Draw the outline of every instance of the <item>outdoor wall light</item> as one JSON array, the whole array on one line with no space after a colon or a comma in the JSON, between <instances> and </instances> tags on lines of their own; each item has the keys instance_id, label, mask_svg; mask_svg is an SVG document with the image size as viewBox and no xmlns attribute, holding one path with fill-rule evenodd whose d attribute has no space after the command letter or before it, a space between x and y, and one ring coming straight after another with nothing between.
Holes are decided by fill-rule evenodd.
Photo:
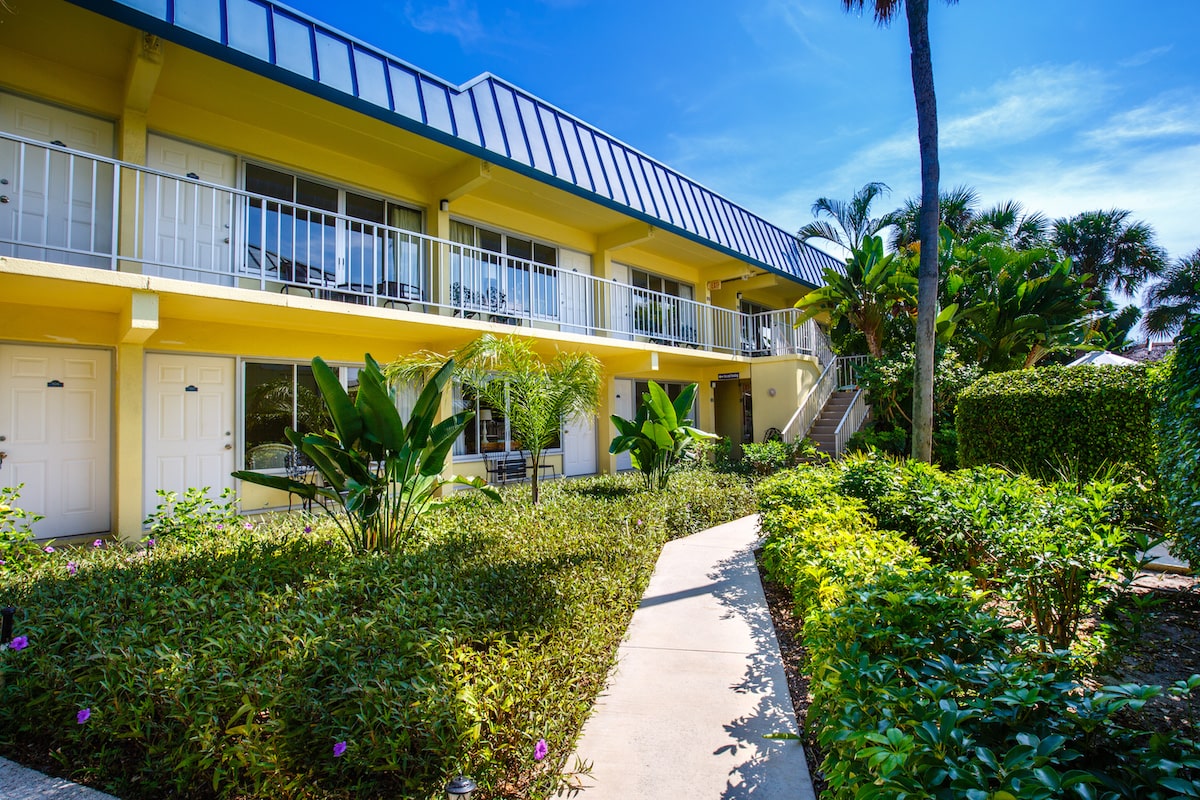
<instances>
[{"instance_id":1,"label":"outdoor wall light","mask_svg":"<svg viewBox=\"0 0 1200 800\"><path fill-rule=\"evenodd\" d=\"M445 199L441 199L439 203L439 207L440 211L445 212L449 212L449 200Z\"/></svg>"},{"instance_id":2,"label":"outdoor wall light","mask_svg":"<svg viewBox=\"0 0 1200 800\"><path fill-rule=\"evenodd\" d=\"M772 387L768 389L768 396L773 397L775 397L777 393L776 388Z\"/></svg>"},{"instance_id":3,"label":"outdoor wall light","mask_svg":"<svg viewBox=\"0 0 1200 800\"><path fill-rule=\"evenodd\" d=\"M477 788L476 784L469 776L459 775L450 781L447 785L445 790L448 800L469 800Z\"/></svg>"}]
</instances>

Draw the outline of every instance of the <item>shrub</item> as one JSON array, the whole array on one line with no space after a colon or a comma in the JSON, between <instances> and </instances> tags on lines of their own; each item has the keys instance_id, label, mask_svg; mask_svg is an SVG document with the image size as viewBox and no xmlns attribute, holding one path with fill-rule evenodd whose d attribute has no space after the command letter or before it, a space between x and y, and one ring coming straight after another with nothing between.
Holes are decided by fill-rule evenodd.
<instances>
[{"instance_id":1,"label":"shrub","mask_svg":"<svg viewBox=\"0 0 1200 800\"><path fill-rule=\"evenodd\" d=\"M803 461L817 458L818 452L812 441L806 438L789 443L780 438L758 443L742 444L742 459L751 472L759 476L766 476L787 468L795 466Z\"/></svg>"},{"instance_id":2,"label":"shrub","mask_svg":"<svg viewBox=\"0 0 1200 800\"><path fill-rule=\"evenodd\" d=\"M781 508L803 508L823 502L836 492L836 474L833 469L810 466L801 466L794 469L778 473L761 481L756 488L759 510L765 514Z\"/></svg>"},{"instance_id":3,"label":"shrub","mask_svg":"<svg viewBox=\"0 0 1200 800\"><path fill-rule=\"evenodd\" d=\"M698 442L707 439L716 439L715 435L697 429L687 416L692 410L697 387L695 383L687 385L673 401L658 383L650 381L639 405L634 419L628 420L617 415L610 416L619 434L611 441L609 452L613 454L630 452L632 467L639 470L648 489L662 491L667 488L672 473L678 468L685 453Z\"/></svg>"},{"instance_id":4,"label":"shrub","mask_svg":"<svg viewBox=\"0 0 1200 800\"><path fill-rule=\"evenodd\" d=\"M22 509L18 504L22 484L15 487L0 487L0 569L0 573L20 571L26 569L43 554L39 547L34 543L32 527L42 517Z\"/></svg>"},{"instance_id":5,"label":"shrub","mask_svg":"<svg viewBox=\"0 0 1200 800\"><path fill-rule=\"evenodd\" d=\"M224 489L216 499L212 498L210 487L196 488L186 489L183 499L173 491L156 490L160 502L155 511L150 513L145 521L151 537L158 541L194 541L202 536L217 535L228 535L239 523L238 502L232 489Z\"/></svg>"},{"instance_id":6,"label":"shrub","mask_svg":"<svg viewBox=\"0 0 1200 800\"><path fill-rule=\"evenodd\" d=\"M846 604L809 620L804 630L811 660L813 704L810 716L826 754L822 766L832 798L977 798L1134 797L1155 800L1194 795L1200 771L1195 742L1164 731L1152 735L1122 727L1115 716L1123 706L1135 708L1163 690L1157 687L1119 686L1085 689L1061 655L1030 656L1033 642L985 609L986 595L971 590L967 579L932 571L888 576L851 594ZM1183 695L1200 683L1200 676L1165 690Z\"/></svg>"},{"instance_id":7,"label":"shrub","mask_svg":"<svg viewBox=\"0 0 1200 800\"><path fill-rule=\"evenodd\" d=\"M1056 466L1065 460L1075 464L1082 474L1092 474L1108 463L1131 462L1147 472L1154 471L1154 448L1150 426L1153 401L1144 367L1081 366L1039 368L986 375L959 395L957 421L960 466L998 465L1043 477L1052 476Z\"/></svg>"},{"instance_id":8,"label":"shrub","mask_svg":"<svg viewBox=\"0 0 1200 800\"><path fill-rule=\"evenodd\" d=\"M1200 564L1200 317L1194 317L1185 327L1173 355L1163 369L1163 378L1159 384L1160 405L1156 414L1156 436L1160 450L1158 472L1175 538L1173 551L1195 567Z\"/></svg>"},{"instance_id":9,"label":"shrub","mask_svg":"<svg viewBox=\"0 0 1200 800\"><path fill-rule=\"evenodd\" d=\"M827 609L841 604L847 591L871 582L880 574L912 571L929 565L915 546L905 541L898 533L875 530L874 520L865 510L860 500L833 495L822 504L801 508L780 508L763 515L762 526L766 539L762 551L762 563L769 577L791 588L796 612L802 619L815 611Z\"/></svg>"}]
</instances>

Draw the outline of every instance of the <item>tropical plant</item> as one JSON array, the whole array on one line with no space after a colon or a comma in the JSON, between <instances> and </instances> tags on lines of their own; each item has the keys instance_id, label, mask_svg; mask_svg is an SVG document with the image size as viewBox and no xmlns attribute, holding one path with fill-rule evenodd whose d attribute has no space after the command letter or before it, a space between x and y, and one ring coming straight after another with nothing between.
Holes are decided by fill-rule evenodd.
<instances>
[{"instance_id":1,"label":"tropical plant","mask_svg":"<svg viewBox=\"0 0 1200 800\"><path fill-rule=\"evenodd\" d=\"M1159 278L1148 286L1144 299L1149 307L1143 321L1143 327L1151 334L1170 334L1178 332L1190 316L1200 314L1200 248L1191 254L1172 263Z\"/></svg>"},{"instance_id":2,"label":"tropical plant","mask_svg":"<svg viewBox=\"0 0 1200 800\"><path fill-rule=\"evenodd\" d=\"M1167 512L1174 530L1173 552L1188 560L1194 569L1200 569L1200 416L1197 412L1200 407L1200 316L1194 316L1185 324L1176 349L1159 370L1158 401L1155 410L1155 433L1159 450L1157 470L1163 492L1167 499Z\"/></svg>"},{"instance_id":3,"label":"tropical plant","mask_svg":"<svg viewBox=\"0 0 1200 800\"><path fill-rule=\"evenodd\" d=\"M871 181L855 192L849 202L822 197L818 198L812 206L812 213L815 217L828 216L833 222L818 219L803 226L796 234L802 242L818 239L830 242L850 251L859 249L867 237L876 235L890 224L887 217L871 218L870 207L874 200L890 191L886 184Z\"/></svg>"},{"instance_id":4,"label":"tropical plant","mask_svg":"<svg viewBox=\"0 0 1200 800\"><path fill-rule=\"evenodd\" d=\"M1106 211L1091 211L1056 220L1053 226L1053 242L1063 255L1072 259L1081 272L1091 276L1087 282L1093 300L1097 300L1111 286L1133 295L1145 281L1160 274L1167 266L1166 252L1156 243L1153 229L1144 222L1129 220L1131 212L1127 210L1113 209Z\"/></svg>"},{"instance_id":5,"label":"tropical plant","mask_svg":"<svg viewBox=\"0 0 1200 800\"><path fill-rule=\"evenodd\" d=\"M667 488L671 474L679 464L686 451L699 441L719 437L693 427L693 421L688 417L693 406L698 384L692 383L685 387L673 402L662 387L651 380L632 421L613 414L611 419L619 434L611 441L609 452L613 454L630 452L633 467L641 471L647 489L661 491Z\"/></svg>"},{"instance_id":6,"label":"tropical plant","mask_svg":"<svg viewBox=\"0 0 1200 800\"><path fill-rule=\"evenodd\" d=\"M464 411L437 422L442 394L455 366L448 360L422 389L407 423L402 420L377 362L367 353L356 398L352 401L335 372L319 356L311 361L314 377L335 429L303 434L289 427L284 433L293 446L312 463L323 479L324 485L244 469L232 474L241 480L293 493L320 506L334 520L352 551L396 551L409 540L422 513L441 502L433 498L444 485L457 484L479 489L497 501L500 496L479 478L440 477L454 442L474 414Z\"/></svg>"},{"instance_id":7,"label":"tropical plant","mask_svg":"<svg viewBox=\"0 0 1200 800\"><path fill-rule=\"evenodd\" d=\"M801 298L795 306L802 311L798 324L825 312L836 326L843 318L864 335L870 354L875 357L883 356L884 328L889 317L907 313L913 299L912 291L914 280L903 267L903 259L895 253L884 254L883 240L877 236L866 236L861 247L852 251L843 272L826 268L823 278L824 285Z\"/></svg>"},{"instance_id":8,"label":"tropical plant","mask_svg":"<svg viewBox=\"0 0 1200 800\"><path fill-rule=\"evenodd\" d=\"M557 353L548 361L542 360L528 340L515 336L500 337L486 334L451 353L450 358L455 364L454 379L484 404L503 412L515 441L530 452L532 500L538 503L540 466L546 450L559 440L563 423L594 414L599 405L602 370L599 360L589 353ZM426 380L443 360L443 356L429 351L420 351L390 364L386 370L393 381L415 383Z\"/></svg>"},{"instance_id":9,"label":"tropical plant","mask_svg":"<svg viewBox=\"0 0 1200 800\"><path fill-rule=\"evenodd\" d=\"M229 535L234 531L238 518L237 499L232 489L228 488L222 490L219 496L214 497L209 487L189 487L181 498L175 491L156 490L161 503L147 517L145 524L149 529L151 538L166 541L173 539L186 542L194 542L206 535Z\"/></svg>"},{"instance_id":10,"label":"tropical plant","mask_svg":"<svg viewBox=\"0 0 1200 800\"><path fill-rule=\"evenodd\" d=\"M911 68L916 108L922 184L919 226L920 255L918 271L915 390L914 399L913 456L927 462L932 458L934 355L938 286L939 206L939 175L936 101L928 26L929 0L874 0L873 10L876 23L888 25L904 4L911 51ZM867 0L840 0L844 9L862 11ZM947 0L951 5L957 0Z\"/></svg>"}]
</instances>

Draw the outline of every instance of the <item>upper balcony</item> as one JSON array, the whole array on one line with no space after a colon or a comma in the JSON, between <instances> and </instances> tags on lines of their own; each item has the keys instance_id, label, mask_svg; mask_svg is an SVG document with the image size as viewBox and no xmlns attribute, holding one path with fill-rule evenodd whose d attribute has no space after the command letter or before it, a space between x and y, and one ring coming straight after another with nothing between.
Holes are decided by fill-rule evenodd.
<instances>
[{"instance_id":1,"label":"upper balcony","mask_svg":"<svg viewBox=\"0 0 1200 800\"><path fill-rule=\"evenodd\" d=\"M824 337L812 321L796 327L797 314L793 309L747 314L562 268L534 251L525 258L440 239L391 224L385 212L352 216L176 175L7 134L0 134L0 160L8 183L0 183L0 255L167 277L207 284L280 293L305 294L320 300L406 310L416 312L745 356L806 355L829 360Z\"/></svg>"}]
</instances>

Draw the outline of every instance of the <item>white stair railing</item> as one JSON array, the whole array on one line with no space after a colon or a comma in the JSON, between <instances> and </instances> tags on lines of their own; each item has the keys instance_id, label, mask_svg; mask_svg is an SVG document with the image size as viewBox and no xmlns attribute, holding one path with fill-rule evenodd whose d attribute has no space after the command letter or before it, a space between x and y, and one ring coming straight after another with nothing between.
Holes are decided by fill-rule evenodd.
<instances>
[{"instance_id":1,"label":"white stair railing","mask_svg":"<svg viewBox=\"0 0 1200 800\"><path fill-rule=\"evenodd\" d=\"M835 357L824 369L814 385L800 402L796 411L782 431L782 435L785 441L792 442L802 438L807 435L836 388L837 364L839 360Z\"/></svg>"},{"instance_id":2,"label":"white stair railing","mask_svg":"<svg viewBox=\"0 0 1200 800\"><path fill-rule=\"evenodd\" d=\"M838 458L844 451L847 443L852 435L859 430L870 413L870 407L865 403L866 395L865 390L860 388L856 390L851 403L844 413L835 430L834 439L835 437L833 457Z\"/></svg>"}]
</instances>

